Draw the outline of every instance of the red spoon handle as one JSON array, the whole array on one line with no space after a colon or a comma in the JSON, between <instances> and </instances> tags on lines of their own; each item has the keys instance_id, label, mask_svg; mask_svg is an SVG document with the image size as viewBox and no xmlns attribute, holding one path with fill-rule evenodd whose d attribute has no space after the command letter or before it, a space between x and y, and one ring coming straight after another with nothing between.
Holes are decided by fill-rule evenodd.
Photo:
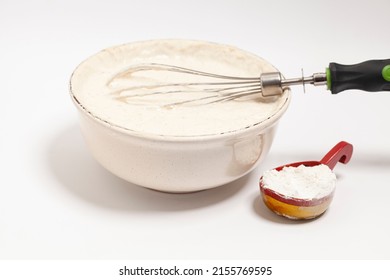
<instances>
[{"instance_id":1,"label":"red spoon handle","mask_svg":"<svg viewBox=\"0 0 390 280\"><path fill-rule=\"evenodd\" d=\"M352 156L353 151L353 147L350 143L343 141L341 141L328 152L320 161L321 163L327 165L330 169L334 170L333 169L338 162L344 163L344 164L348 163Z\"/></svg>"}]
</instances>

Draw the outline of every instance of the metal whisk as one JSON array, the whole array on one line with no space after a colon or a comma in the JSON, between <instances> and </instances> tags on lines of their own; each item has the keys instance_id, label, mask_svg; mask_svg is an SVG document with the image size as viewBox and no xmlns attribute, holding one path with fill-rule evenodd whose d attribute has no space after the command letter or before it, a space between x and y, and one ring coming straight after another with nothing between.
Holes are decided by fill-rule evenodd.
<instances>
[{"instance_id":1,"label":"metal whisk","mask_svg":"<svg viewBox=\"0 0 390 280\"><path fill-rule=\"evenodd\" d=\"M126 98L127 100L132 98L188 92L195 93L207 93L207 95L192 99L167 104L167 106L189 103L207 104L232 100L248 96L255 95L265 98L281 95L286 88L293 85L302 85L304 88L306 84L319 85L327 85L333 94L349 89L358 89L368 91L379 91L390 90L390 60L372 60L353 65L343 65L335 63L330 63L325 73L316 73L305 78L302 72L302 77L290 79L284 79L280 72L272 72L264 73L256 77L238 77L205 72L187 68L172 65L153 63L134 66L119 74L119 76L130 76L137 72L146 71L165 71L202 77L208 79L207 81L178 83L152 84L128 87L114 92L114 94L120 95L118 99ZM110 84L117 76L107 83ZM131 94L121 95L123 92Z\"/></svg>"}]
</instances>

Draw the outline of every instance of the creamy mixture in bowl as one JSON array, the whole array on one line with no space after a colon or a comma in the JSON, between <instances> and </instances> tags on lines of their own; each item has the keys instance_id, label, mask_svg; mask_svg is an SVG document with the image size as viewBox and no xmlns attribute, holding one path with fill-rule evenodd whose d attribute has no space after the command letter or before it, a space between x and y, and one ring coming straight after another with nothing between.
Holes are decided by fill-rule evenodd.
<instances>
[{"instance_id":1,"label":"creamy mixture in bowl","mask_svg":"<svg viewBox=\"0 0 390 280\"><path fill-rule=\"evenodd\" d=\"M174 65L218 74L242 77L259 77L262 72L275 70L272 66L258 58L231 47L191 41L165 40L167 41L144 42L120 46L104 50L81 64L74 74L71 91L73 96L84 109L94 116L113 125L139 134L172 136L183 137L221 134L241 130L265 121L282 109L287 101L287 94L279 98L267 100L256 94L234 100L221 102L211 102L215 99L201 99L207 96L212 96L216 93L201 93L202 88L217 87L206 85L193 92L183 87L175 88L178 92L174 93L142 95L146 93L157 93L167 89L157 88L148 89L144 87L153 85L177 83L206 82L224 82L223 80L201 77L189 74L179 74L165 70L135 71L143 65L153 63ZM171 105L187 100L200 100L189 103ZM228 85L225 87L238 87L241 85Z\"/></svg>"},{"instance_id":2,"label":"creamy mixture in bowl","mask_svg":"<svg viewBox=\"0 0 390 280\"><path fill-rule=\"evenodd\" d=\"M153 40L122 45L106 49L90 57L78 66L71 77L70 92L73 100L80 113L81 127L91 152L100 163L115 174L131 182L154 189L176 192L185 192L210 188L230 182L244 175L254 168L267 153L271 145L277 122L286 110L290 100L290 93L287 88L281 96L265 99L259 94L246 95L235 99L218 101L221 94L213 91L223 80L169 71L163 65L173 65L222 75L240 77L259 77L264 72L277 71L272 65L259 57L231 46L199 41L181 40ZM224 87L236 87L240 85L231 84ZM208 85L197 86L200 82Z\"/></svg>"}]
</instances>

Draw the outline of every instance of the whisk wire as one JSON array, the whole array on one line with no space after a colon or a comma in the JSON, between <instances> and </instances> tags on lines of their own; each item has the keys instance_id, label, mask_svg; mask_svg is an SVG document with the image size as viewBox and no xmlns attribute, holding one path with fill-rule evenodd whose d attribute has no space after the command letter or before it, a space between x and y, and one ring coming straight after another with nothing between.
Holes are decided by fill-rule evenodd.
<instances>
[{"instance_id":1,"label":"whisk wire","mask_svg":"<svg viewBox=\"0 0 390 280\"><path fill-rule=\"evenodd\" d=\"M209 77L222 79L241 80L259 80L259 77L241 77L225 75L218 74L206 72L188 68L171 65L155 63L151 63L149 64L144 64L137 66L136 71L163 70L174 72L190 74L194 75L205 76Z\"/></svg>"},{"instance_id":2,"label":"whisk wire","mask_svg":"<svg viewBox=\"0 0 390 280\"><path fill-rule=\"evenodd\" d=\"M134 98L141 97L145 97L153 95L158 95L182 93L216 93L216 94L205 96L167 104L167 106L191 103L202 104L207 104L232 100L257 93L261 93L261 88L260 77L241 77L217 74L166 64L150 63L152 64L143 64L132 67L116 76L122 78L137 72L148 71L166 71L199 76L215 79L224 80L216 82L214 81L192 82L176 83L154 84L128 87L117 90L110 94L116 95L118 100L123 101L128 101ZM204 103L200 103L205 100L211 100L210 102ZM110 80L109 85L116 78Z\"/></svg>"},{"instance_id":3,"label":"whisk wire","mask_svg":"<svg viewBox=\"0 0 390 280\"><path fill-rule=\"evenodd\" d=\"M132 98L145 97L152 95L174 94L181 93L200 93L199 97L181 101L174 102L166 105L167 106L182 104L192 103L201 105L213 103L234 100L247 96L258 94L258 98L266 98L280 95L291 85L303 84L322 85L327 83L327 73L314 73L312 76L296 78L292 79L284 79L280 72L270 72L261 74L256 77L245 77L224 75L206 72L188 68L173 65L153 63L132 66L126 70L114 76L108 81L107 86L112 86L112 82L117 79L122 79L131 77L135 72L150 71L164 71L192 75L215 79L226 80L217 82L213 81L193 82L178 83L154 84L126 87L110 93L116 96L117 100L130 103ZM202 93L212 95L203 96ZM209 101L205 103L200 102L205 100Z\"/></svg>"}]
</instances>

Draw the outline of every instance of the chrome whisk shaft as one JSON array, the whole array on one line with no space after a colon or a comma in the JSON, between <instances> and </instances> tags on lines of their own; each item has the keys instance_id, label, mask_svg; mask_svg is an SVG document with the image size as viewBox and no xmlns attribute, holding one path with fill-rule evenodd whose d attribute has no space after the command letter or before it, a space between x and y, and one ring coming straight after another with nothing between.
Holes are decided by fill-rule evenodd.
<instances>
[{"instance_id":1,"label":"chrome whisk shaft","mask_svg":"<svg viewBox=\"0 0 390 280\"><path fill-rule=\"evenodd\" d=\"M287 79L283 79L280 72L272 72L268 73L264 73L260 76L262 92L263 97L275 96L282 94L283 90L290 86L297 85L301 85L305 88L305 84L311 84L317 86L322 85L326 85L327 81L326 73L315 73L311 76L305 77L302 74L302 77L298 78Z\"/></svg>"}]
</instances>

